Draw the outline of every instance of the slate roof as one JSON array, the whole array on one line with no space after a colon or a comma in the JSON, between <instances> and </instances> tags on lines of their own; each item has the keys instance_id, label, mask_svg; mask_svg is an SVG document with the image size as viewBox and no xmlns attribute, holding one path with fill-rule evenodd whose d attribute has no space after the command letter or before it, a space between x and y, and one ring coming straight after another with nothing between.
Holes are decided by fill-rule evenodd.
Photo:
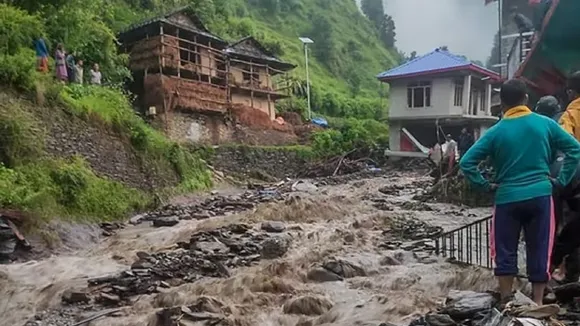
<instances>
[{"instance_id":1,"label":"slate roof","mask_svg":"<svg viewBox=\"0 0 580 326\"><path fill-rule=\"evenodd\" d=\"M460 56L455 55L445 50L438 48L431 52L392 69L377 75L377 78L382 81L387 81L395 79L421 76L438 73L460 70L470 70L482 74L491 78L499 80L500 76L496 73L483 67L474 64L465 58Z\"/></svg>"},{"instance_id":2,"label":"slate roof","mask_svg":"<svg viewBox=\"0 0 580 326\"><path fill-rule=\"evenodd\" d=\"M253 59L257 59L263 62L266 62L276 67L288 69L292 69L296 67L295 65L285 62L276 57L259 42L252 36L248 36L232 44L225 49L225 53L230 56L236 56L249 58Z\"/></svg>"},{"instance_id":3,"label":"slate roof","mask_svg":"<svg viewBox=\"0 0 580 326\"><path fill-rule=\"evenodd\" d=\"M182 29L188 30L195 33L202 35L220 42L226 44L227 42L215 35L210 32L205 26L198 16L190 12L191 6L183 6L160 16L154 17L132 25L119 33L121 39L124 34L128 34L135 30L153 23L161 22L176 26ZM171 19L171 17L180 13L184 13L191 19L195 26L189 25L185 25Z\"/></svg>"}]
</instances>

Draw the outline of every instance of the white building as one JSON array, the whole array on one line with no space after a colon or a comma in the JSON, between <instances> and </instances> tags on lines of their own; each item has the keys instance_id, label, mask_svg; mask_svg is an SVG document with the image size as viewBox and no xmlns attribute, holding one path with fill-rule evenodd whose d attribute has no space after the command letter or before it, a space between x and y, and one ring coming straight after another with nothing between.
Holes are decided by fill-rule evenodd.
<instances>
[{"instance_id":1,"label":"white building","mask_svg":"<svg viewBox=\"0 0 580 326\"><path fill-rule=\"evenodd\" d=\"M438 142L443 143L445 134L451 134L456 141L462 128L466 127L473 133L476 139L499 119L491 115L493 84L500 80L500 76L494 72L474 64L463 57L454 55L443 49L437 49L425 55L378 75L377 79L390 85L389 123L390 127L390 154L398 156L425 156L429 149Z\"/></svg>"}]
</instances>

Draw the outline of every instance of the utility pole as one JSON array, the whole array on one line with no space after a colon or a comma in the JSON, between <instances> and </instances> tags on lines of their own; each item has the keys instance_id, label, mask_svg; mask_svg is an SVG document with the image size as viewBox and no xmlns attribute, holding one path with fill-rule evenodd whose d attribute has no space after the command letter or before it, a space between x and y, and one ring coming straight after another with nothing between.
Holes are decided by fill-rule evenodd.
<instances>
[{"instance_id":1,"label":"utility pole","mask_svg":"<svg viewBox=\"0 0 580 326\"><path fill-rule=\"evenodd\" d=\"M305 37L301 37L299 38L302 43L303 43L304 49L305 58L306 74L307 91L308 113L308 120L311 121L312 119L311 107L310 90L309 68L308 55L308 44L310 44L315 43L309 38Z\"/></svg>"}]
</instances>

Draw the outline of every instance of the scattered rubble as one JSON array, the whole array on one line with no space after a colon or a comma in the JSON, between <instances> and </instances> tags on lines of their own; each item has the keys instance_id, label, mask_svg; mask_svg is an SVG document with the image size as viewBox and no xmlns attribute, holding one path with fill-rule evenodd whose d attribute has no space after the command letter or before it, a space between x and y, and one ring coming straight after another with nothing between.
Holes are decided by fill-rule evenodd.
<instances>
[{"instance_id":1,"label":"scattered rubble","mask_svg":"<svg viewBox=\"0 0 580 326\"><path fill-rule=\"evenodd\" d=\"M118 222L106 222L100 224L100 228L103 230L102 235L105 236L111 236L115 234L119 230L125 228L125 224Z\"/></svg>"},{"instance_id":2,"label":"scattered rubble","mask_svg":"<svg viewBox=\"0 0 580 326\"><path fill-rule=\"evenodd\" d=\"M243 224L235 224L209 231L203 231L193 234L188 243L179 243L177 250L152 254L141 252L137 254L138 260L132 264L131 269L116 275L103 277L89 280L90 292L97 301L105 305L118 305L136 295L154 293L158 292L163 288L190 282L194 282L204 277L230 277L229 269L244 266L249 266L262 259L273 259L283 256L289 248L290 242L289 238L282 236L273 237L265 233L253 232L250 226Z\"/></svg>"},{"instance_id":3,"label":"scattered rubble","mask_svg":"<svg viewBox=\"0 0 580 326\"><path fill-rule=\"evenodd\" d=\"M394 216L388 221L389 225L387 230L383 231L383 235L387 236L392 239L411 240L431 239L443 234L443 228L429 225L422 221L415 219L402 216Z\"/></svg>"},{"instance_id":4,"label":"scattered rubble","mask_svg":"<svg viewBox=\"0 0 580 326\"><path fill-rule=\"evenodd\" d=\"M229 308L222 302L212 297L207 297L203 296L198 298L191 306L181 306L163 309L157 312L156 316L157 318L155 326L170 326L189 325L194 322L198 325L226 326L235 325L227 319L231 312Z\"/></svg>"},{"instance_id":5,"label":"scattered rubble","mask_svg":"<svg viewBox=\"0 0 580 326\"><path fill-rule=\"evenodd\" d=\"M138 224L147 221L152 221L154 226L158 227L175 225L181 220L201 220L213 217L231 214L253 209L257 204L267 202L283 199L281 192L274 188L273 189L261 187L261 189L249 190L240 195L232 196L212 196L200 204L190 205L167 205L151 213L139 215L130 220L132 224Z\"/></svg>"}]
</instances>

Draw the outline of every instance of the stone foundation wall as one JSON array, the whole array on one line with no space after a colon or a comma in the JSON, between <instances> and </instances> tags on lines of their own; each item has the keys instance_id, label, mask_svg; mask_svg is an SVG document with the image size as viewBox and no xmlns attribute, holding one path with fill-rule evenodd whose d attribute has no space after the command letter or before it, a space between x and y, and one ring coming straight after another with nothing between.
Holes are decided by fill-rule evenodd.
<instances>
[{"instance_id":1,"label":"stone foundation wall","mask_svg":"<svg viewBox=\"0 0 580 326\"><path fill-rule=\"evenodd\" d=\"M299 151L284 148L274 149L260 147L240 146L217 147L209 162L217 169L227 173L247 176L258 179L281 179L287 177L294 178L304 171L308 162Z\"/></svg>"}]
</instances>

